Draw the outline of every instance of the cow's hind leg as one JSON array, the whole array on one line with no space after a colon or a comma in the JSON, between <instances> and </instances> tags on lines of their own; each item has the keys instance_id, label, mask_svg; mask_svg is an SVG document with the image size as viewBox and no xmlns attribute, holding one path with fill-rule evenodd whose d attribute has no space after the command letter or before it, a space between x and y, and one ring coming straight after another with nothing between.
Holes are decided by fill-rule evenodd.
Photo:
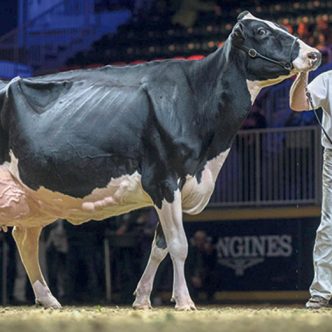
<instances>
[{"instance_id":1,"label":"cow's hind leg","mask_svg":"<svg viewBox=\"0 0 332 332\"><path fill-rule=\"evenodd\" d=\"M40 269L39 262L39 239L42 228L38 227L32 228L21 228L15 227L13 230L13 236L17 245L23 264L24 265L30 281L35 295L36 303L41 305L46 308L61 308L60 304L52 294L48 287Z\"/></svg>"},{"instance_id":2,"label":"cow's hind leg","mask_svg":"<svg viewBox=\"0 0 332 332\"><path fill-rule=\"evenodd\" d=\"M178 310L188 310L195 309L195 306L189 294L185 278L184 269L185 260L186 260L188 252L188 244L183 226L182 215L182 211L181 194L179 190L174 192L174 201L170 203L165 200L163 200L161 209L156 208L166 240L168 251L172 259L174 275L172 300L176 303L175 308Z\"/></svg>"},{"instance_id":3,"label":"cow's hind leg","mask_svg":"<svg viewBox=\"0 0 332 332\"><path fill-rule=\"evenodd\" d=\"M136 309L147 309L151 308L150 296L153 286L155 275L159 266L162 261L166 256L168 252L165 238L160 224L158 224L152 244L150 256L147 265L141 278L138 284L134 294L136 298L132 306Z\"/></svg>"}]
</instances>

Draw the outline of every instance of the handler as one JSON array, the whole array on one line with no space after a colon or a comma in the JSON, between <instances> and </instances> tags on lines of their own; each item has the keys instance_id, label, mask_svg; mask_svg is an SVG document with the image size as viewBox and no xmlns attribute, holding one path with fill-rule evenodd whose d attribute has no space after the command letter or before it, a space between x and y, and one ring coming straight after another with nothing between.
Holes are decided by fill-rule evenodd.
<instances>
[{"instance_id":1,"label":"handler","mask_svg":"<svg viewBox=\"0 0 332 332\"><path fill-rule=\"evenodd\" d=\"M290 106L293 111L305 111L319 108L323 108L323 114L322 125L325 132L322 136L322 144L324 148L324 154L322 184L322 204L321 221L317 230L313 254L314 270L314 278L310 287L310 291L311 297L306 304L306 308L311 309L317 309L328 306L330 300L332 295L332 141L328 138L332 136L332 71L328 71L319 75L308 85L308 72L303 72L299 73L290 90ZM308 90L309 94L305 94Z\"/></svg>"}]
</instances>

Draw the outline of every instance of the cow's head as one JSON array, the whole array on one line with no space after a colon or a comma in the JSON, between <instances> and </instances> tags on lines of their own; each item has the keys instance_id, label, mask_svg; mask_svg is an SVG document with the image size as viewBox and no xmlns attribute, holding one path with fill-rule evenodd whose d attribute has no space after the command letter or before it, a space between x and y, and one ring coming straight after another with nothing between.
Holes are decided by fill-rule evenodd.
<instances>
[{"instance_id":1,"label":"cow's head","mask_svg":"<svg viewBox=\"0 0 332 332\"><path fill-rule=\"evenodd\" d=\"M262 85L268 85L273 84L295 74L300 71L307 71L316 69L320 65L321 59L321 55L318 50L307 45L302 41L289 33L283 28L275 23L257 18L248 12L243 12L238 17L238 22L234 27L230 37L232 46L236 48L238 52L243 52L246 56L245 62L246 64L247 78L252 81L261 81Z\"/></svg>"}]
</instances>

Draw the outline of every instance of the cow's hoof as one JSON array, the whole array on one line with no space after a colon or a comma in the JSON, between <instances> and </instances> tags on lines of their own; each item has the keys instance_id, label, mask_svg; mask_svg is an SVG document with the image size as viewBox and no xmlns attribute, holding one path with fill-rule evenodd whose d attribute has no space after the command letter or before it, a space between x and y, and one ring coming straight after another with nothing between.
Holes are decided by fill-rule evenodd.
<instances>
[{"instance_id":1,"label":"cow's hoof","mask_svg":"<svg viewBox=\"0 0 332 332\"><path fill-rule=\"evenodd\" d=\"M150 293L139 291L138 287L133 294L135 296L135 300L132 306L134 308L132 309L141 310L148 310L152 308L150 298Z\"/></svg>"},{"instance_id":2,"label":"cow's hoof","mask_svg":"<svg viewBox=\"0 0 332 332\"><path fill-rule=\"evenodd\" d=\"M133 304L133 309L138 310L148 310L152 309L152 306L147 304Z\"/></svg>"},{"instance_id":3,"label":"cow's hoof","mask_svg":"<svg viewBox=\"0 0 332 332\"><path fill-rule=\"evenodd\" d=\"M175 307L175 310L180 311L195 311L197 310L195 305L193 302L191 303L180 305L177 304Z\"/></svg>"},{"instance_id":4,"label":"cow's hoof","mask_svg":"<svg viewBox=\"0 0 332 332\"><path fill-rule=\"evenodd\" d=\"M39 305L45 308L46 309L61 309L62 307L60 303L58 302L56 298L52 296L52 297L43 298L35 299L36 306L37 305Z\"/></svg>"},{"instance_id":5,"label":"cow's hoof","mask_svg":"<svg viewBox=\"0 0 332 332\"><path fill-rule=\"evenodd\" d=\"M139 301L136 299L133 304L133 306L132 304L133 309L138 310L148 310L152 308L150 300L147 300Z\"/></svg>"},{"instance_id":6,"label":"cow's hoof","mask_svg":"<svg viewBox=\"0 0 332 332\"><path fill-rule=\"evenodd\" d=\"M197 310L195 305L193 301L191 300L190 296L180 299L181 298L177 298L173 295L171 299L171 302L175 302L176 303L175 308L176 310L181 311L186 311Z\"/></svg>"}]
</instances>

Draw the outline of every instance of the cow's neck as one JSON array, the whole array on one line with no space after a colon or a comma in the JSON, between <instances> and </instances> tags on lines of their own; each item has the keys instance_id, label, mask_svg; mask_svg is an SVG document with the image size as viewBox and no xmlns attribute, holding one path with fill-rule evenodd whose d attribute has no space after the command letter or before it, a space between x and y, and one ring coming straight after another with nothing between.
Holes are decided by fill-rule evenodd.
<instances>
[{"instance_id":1,"label":"cow's neck","mask_svg":"<svg viewBox=\"0 0 332 332\"><path fill-rule=\"evenodd\" d=\"M200 70L205 74L205 80L209 83L199 91L209 98L210 102L207 106L203 105L202 108L203 113L209 112L209 116L204 117L203 125L209 128L210 141L206 156L208 160L212 159L230 147L233 139L240 128L250 109L254 98L249 91L246 77L245 64L245 57L241 54L232 48L228 39L223 48L222 47L202 61ZM205 122L210 120L210 124Z\"/></svg>"}]
</instances>

